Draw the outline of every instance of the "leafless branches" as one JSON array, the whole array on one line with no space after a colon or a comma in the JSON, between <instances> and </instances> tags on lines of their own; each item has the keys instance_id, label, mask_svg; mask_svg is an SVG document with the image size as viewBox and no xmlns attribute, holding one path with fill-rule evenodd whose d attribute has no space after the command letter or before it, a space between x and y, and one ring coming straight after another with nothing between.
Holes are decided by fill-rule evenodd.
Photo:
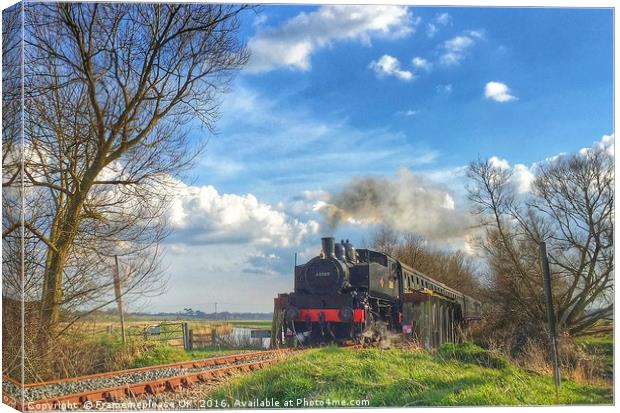
<instances>
[{"instance_id":1,"label":"leafless branches","mask_svg":"<svg viewBox=\"0 0 620 413\"><path fill-rule=\"evenodd\" d=\"M480 295L480 281L478 277L478 270L472 258L461 251L451 251L438 249L430 245L424 238L412 233L399 233L383 226L374 235L370 243L373 248L391 255L407 265L441 282L466 294L476 297Z\"/></svg>"},{"instance_id":2,"label":"leafless branches","mask_svg":"<svg viewBox=\"0 0 620 413\"><path fill-rule=\"evenodd\" d=\"M106 306L112 299L112 257L117 254L124 264L123 283L125 295L161 291L163 274L159 265L162 254L160 243L168 233L164 213L178 181L174 178L187 168L202 148L204 140L188 134L188 124L198 121L211 132L218 117L219 95L226 90L233 75L247 60L247 52L236 36L239 26L238 16L245 6L205 4L32 3L25 5L25 97L23 163L25 225L5 223L2 239L7 240L23 228L25 245L33 265L28 271L29 299L41 301L42 330L63 332L57 327L63 313L67 322L74 322L73 315Z\"/></svg>"},{"instance_id":3,"label":"leafless branches","mask_svg":"<svg viewBox=\"0 0 620 413\"><path fill-rule=\"evenodd\" d=\"M601 318L612 316L613 310L613 227L614 223L613 208L613 159L605 150L597 149L539 164L530 194L518 194L511 185L511 171L492 166L489 162L480 161L470 164L469 175L473 183L469 193L481 221L486 227L486 235L481 245L488 259L489 273L489 298L496 303L498 321L511 319L540 328L545 319L541 274L537 246L542 240L548 244L559 328L571 335L588 334Z\"/></svg>"}]
</instances>

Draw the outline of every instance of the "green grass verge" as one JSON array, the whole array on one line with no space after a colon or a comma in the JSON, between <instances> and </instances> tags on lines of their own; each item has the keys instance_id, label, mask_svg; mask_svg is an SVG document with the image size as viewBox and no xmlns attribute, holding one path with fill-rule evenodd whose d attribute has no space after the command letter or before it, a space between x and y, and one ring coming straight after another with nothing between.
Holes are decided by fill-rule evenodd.
<instances>
[{"instance_id":1,"label":"green grass verge","mask_svg":"<svg viewBox=\"0 0 620 413\"><path fill-rule=\"evenodd\" d=\"M613 333L610 332L592 336L585 336L576 338L576 342L582 345L588 353L600 357L604 365L604 374L612 378L613 374L613 352L614 348L613 343Z\"/></svg>"},{"instance_id":2,"label":"green grass verge","mask_svg":"<svg viewBox=\"0 0 620 413\"><path fill-rule=\"evenodd\" d=\"M310 350L248 376L241 376L207 395L207 400L225 400L228 407L245 407L234 400L243 402L259 399L271 399L279 401L281 407L296 407L297 400L334 400L338 401L367 400L370 406L462 406L487 405L609 404L613 402L611 389L598 387L579 385L569 381L564 381L557 401L551 377L528 373L511 365L506 359L488 354L478 347L468 344L464 346L445 346L435 354L424 351L392 349L388 350L370 349L356 350L331 347ZM294 404L286 405L289 400Z\"/></svg>"},{"instance_id":3,"label":"green grass verge","mask_svg":"<svg viewBox=\"0 0 620 413\"><path fill-rule=\"evenodd\" d=\"M132 360L131 367L134 368L151 366L178 362L192 360L203 359L237 353L244 351L239 349L229 349L209 348L190 351L186 351L180 348L158 343L157 345L150 346L148 349Z\"/></svg>"},{"instance_id":4,"label":"green grass verge","mask_svg":"<svg viewBox=\"0 0 620 413\"><path fill-rule=\"evenodd\" d=\"M239 348L215 347L210 347L189 351L185 351L183 348L172 346L165 342L149 341L145 341L140 338L131 338L126 345L122 345L120 336L106 334L102 334L85 340L107 349L110 357L124 353L126 362L126 366L116 366L119 368L135 368L166 364L184 361L202 359L238 353L245 351L250 351L250 349Z\"/></svg>"}]
</instances>

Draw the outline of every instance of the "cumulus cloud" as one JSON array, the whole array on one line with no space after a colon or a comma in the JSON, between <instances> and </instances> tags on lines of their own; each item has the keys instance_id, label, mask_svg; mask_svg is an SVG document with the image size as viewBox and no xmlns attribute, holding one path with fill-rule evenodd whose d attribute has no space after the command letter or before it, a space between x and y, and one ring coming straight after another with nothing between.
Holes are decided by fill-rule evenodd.
<instances>
[{"instance_id":1,"label":"cumulus cloud","mask_svg":"<svg viewBox=\"0 0 620 413\"><path fill-rule=\"evenodd\" d=\"M425 59L420 57L414 57L411 62L414 68L424 70L429 72L432 68L432 63Z\"/></svg>"},{"instance_id":2,"label":"cumulus cloud","mask_svg":"<svg viewBox=\"0 0 620 413\"><path fill-rule=\"evenodd\" d=\"M394 178L360 177L353 179L339 192L331 194L329 201L323 204L320 210L323 214L327 226L333 230L341 223L364 225L386 225L396 230L414 232L434 241L448 241L465 237L471 232L474 224L468 212L457 208L452 194L446 187L431 181L402 167Z\"/></svg>"},{"instance_id":3,"label":"cumulus cloud","mask_svg":"<svg viewBox=\"0 0 620 413\"><path fill-rule=\"evenodd\" d=\"M401 69L400 63L398 59L392 56L388 55L384 55L376 61L372 61L369 66L379 77L392 76L404 81L409 81L413 79L413 73L409 71Z\"/></svg>"},{"instance_id":4,"label":"cumulus cloud","mask_svg":"<svg viewBox=\"0 0 620 413\"><path fill-rule=\"evenodd\" d=\"M512 180L517 190L517 192L522 193L529 192L532 184L535 179L535 175L533 173L531 168L523 164L516 164L513 169L513 173Z\"/></svg>"},{"instance_id":5,"label":"cumulus cloud","mask_svg":"<svg viewBox=\"0 0 620 413\"><path fill-rule=\"evenodd\" d=\"M531 185L535 178L533 171L533 166L529 167L523 164L517 164L513 166L505 159L493 156L488 160L490 165L496 168L506 171L510 171L512 175L510 181L510 183L514 186L518 193L530 192Z\"/></svg>"},{"instance_id":6,"label":"cumulus cloud","mask_svg":"<svg viewBox=\"0 0 620 413\"><path fill-rule=\"evenodd\" d=\"M517 98L511 94L511 89L505 84L500 82L492 81L486 84L484 94L485 94L485 98L493 100L497 102L503 103L512 101Z\"/></svg>"},{"instance_id":7,"label":"cumulus cloud","mask_svg":"<svg viewBox=\"0 0 620 413\"><path fill-rule=\"evenodd\" d=\"M225 243L246 243L258 245L269 245L286 247L300 244L303 238L317 233L319 224L311 219L306 222L295 219L267 204L259 201L254 195L221 194L212 186L189 186L180 183L176 196L172 202L168 218L173 230L172 243L202 244Z\"/></svg>"},{"instance_id":8,"label":"cumulus cloud","mask_svg":"<svg viewBox=\"0 0 620 413\"><path fill-rule=\"evenodd\" d=\"M479 40L484 38L484 33L481 31L472 31L470 30L461 35L452 38L444 42L442 46L443 52L439 59L442 64L448 66L458 65L466 57L477 42Z\"/></svg>"},{"instance_id":9,"label":"cumulus cloud","mask_svg":"<svg viewBox=\"0 0 620 413\"><path fill-rule=\"evenodd\" d=\"M314 52L339 41L351 40L369 44L373 38L401 38L412 32L419 20L414 18L408 8L403 6L373 6L325 5L310 13L303 12L276 27L260 28L254 37L250 39L248 46L252 54L246 69L253 72L265 72L281 67L288 67L300 70L309 70L311 66L310 58Z\"/></svg>"},{"instance_id":10,"label":"cumulus cloud","mask_svg":"<svg viewBox=\"0 0 620 413\"><path fill-rule=\"evenodd\" d=\"M513 166L505 159L494 156L488 159L491 166L504 170L510 171L512 175L510 181L518 193L526 193L531 191L531 186L536 177L535 173L536 169L542 164L552 164L570 155L564 152L553 156L548 157L542 161L533 163L529 166L524 164L518 163ZM578 153L581 155L585 155L593 150L605 150L609 155L614 156L614 133L603 136L600 140L596 141L589 147L582 148Z\"/></svg>"},{"instance_id":11,"label":"cumulus cloud","mask_svg":"<svg viewBox=\"0 0 620 413\"><path fill-rule=\"evenodd\" d=\"M596 142L590 147L582 148L579 152L583 155L587 154L590 150L603 150L613 157L614 155L614 151L615 147L614 142L614 133L608 135L604 135L600 140Z\"/></svg>"},{"instance_id":12,"label":"cumulus cloud","mask_svg":"<svg viewBox=\"0 0 620 413\"><path fill-rule=\"evenodd\" d=\"M499 158L496 156L494 156L489 159L489 163L495 168L502 169L500 170L505 170L510 169L510 165L508 161L504 159Z\"/></svg>"},{"instance_id":13,"label":"cumulus cloud","mask_svg":"<svg viewBox=\"0 0 620 413\"><path fill-rule=\"evenodd\" d=\"M322 190L305 190L300 194L293 197L289 203L279 203L279 209L287 211L290 214L296 216L306 216L310 215L317 210L317 206L329 199L329 193Z\"/></svg>"}]
</instances>

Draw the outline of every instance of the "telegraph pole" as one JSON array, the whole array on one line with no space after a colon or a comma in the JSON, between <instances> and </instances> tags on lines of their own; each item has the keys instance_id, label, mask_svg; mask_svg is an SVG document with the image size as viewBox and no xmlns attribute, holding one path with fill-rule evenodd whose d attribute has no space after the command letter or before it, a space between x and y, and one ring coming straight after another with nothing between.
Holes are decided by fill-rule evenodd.
<instances>
[{"instance_id":1,"label":"telegraph pole","mask_svg":"<svg viewBox=\"0 0 620 413\"><path fill-rule=\"evenodd\" d=\"M539 245L541 265L543 276L547 315L550 346L550 355L553 363L554 375L554 379L556 391L556 398L559 397L559 388L561 384L557 345L557 338L555 312L553 306L550 271L545 242L541 242Z\"/></svg>"},{"instance_id":2,"label":"telegraph pole","mask_svg":"<svg viewBox=\"0 0 620 413\"><path fill-rule=\"evenodd\" d=\"M122 303L121 284L120 277L118 256L115 254L115 261L114 284L115 296L117 304L117 308L119 313L122 339L122 343L125 344L126 340L124 321L124 317Z\"/></svg>"}]
</instances>

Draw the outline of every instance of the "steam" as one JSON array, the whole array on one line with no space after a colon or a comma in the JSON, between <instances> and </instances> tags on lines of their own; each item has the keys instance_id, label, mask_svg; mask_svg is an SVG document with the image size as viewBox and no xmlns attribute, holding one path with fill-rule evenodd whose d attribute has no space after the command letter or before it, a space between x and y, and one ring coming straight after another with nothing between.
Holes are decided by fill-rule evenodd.
<instances>
[{"instance_id":1,"label":"steam","mask_svg":"<svg viewBox=\"0 0 620 413\"><path fill-rule=\"evenodd\" d=\"M326 225L332 233L340 224L347 223L369 225L385 225L395 230L415 233L433 241L444 242L468 236L474 224L468 212L455 209L453 197L446 188L417 175L405 168L401 168L394 179L370 177L355 178L339 193L331 194L329 200L320 207Z\"/></svg>"}]
</instances>

